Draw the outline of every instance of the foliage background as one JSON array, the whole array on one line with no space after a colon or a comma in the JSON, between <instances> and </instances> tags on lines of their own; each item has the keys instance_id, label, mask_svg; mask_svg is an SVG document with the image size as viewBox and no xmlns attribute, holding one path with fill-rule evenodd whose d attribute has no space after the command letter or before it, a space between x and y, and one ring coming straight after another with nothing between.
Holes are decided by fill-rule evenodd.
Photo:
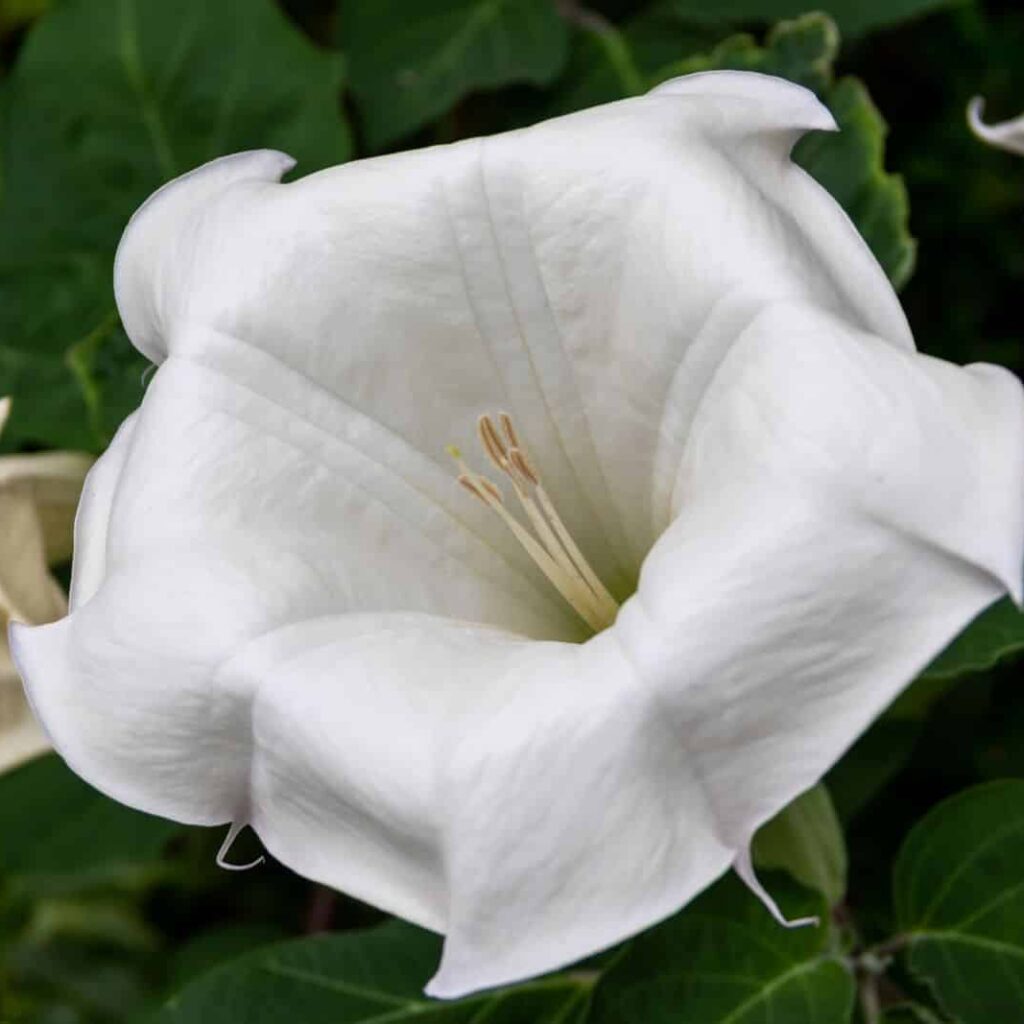
<instances>
[{"instance_id":1,"label":"foliage background","mask_svg":"<svg viewBox=\"0 0 1024 1024\"><path fill-rule=\"evenodd\" d=\"M801 0L593 0L280 0L0 0L0 391L16 398L2 450L72 447L98 452L145 390L145 365L120 330L109 285L114 246L131 211L164 180L222 152L276 146L298 156L300 173L346 159L500 130L645 89L668 75L727 65L783 74L816 90L834 110L844 132L805 139L796 155L845 206L898 286L922 349L959 362L990 360L1024 371L1019 329L1024 263L1024 161L981 146L966 130L963 111L972 94L986 95L993 120L1024 110L1024 14L1015 0L834 0L813 16ZM630 944L556 977L455 1004L427 1004L419 994L436 956L438 940L293 876L279 864L232 876L213 867L220 836L126 812L79 782L51 755L0 779L0 1021L87 1024L106 1022L379 1022L726 1024L1024 1020L1024 698L1014 654L1024 648L1022 617L1005 603L985 614L848 753L828 778L759 836L757 860L789 913L818 912L819 928L784 932L729 878L683 913Z\"/></svg>"}]
</instances>

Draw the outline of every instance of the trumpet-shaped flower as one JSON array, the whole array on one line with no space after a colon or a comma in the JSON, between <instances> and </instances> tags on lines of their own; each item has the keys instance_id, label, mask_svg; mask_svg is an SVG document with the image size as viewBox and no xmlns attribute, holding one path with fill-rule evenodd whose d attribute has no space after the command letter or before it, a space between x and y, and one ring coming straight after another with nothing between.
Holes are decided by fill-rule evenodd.
<instances>
[{"instance_id":1,"label":"trumpet-shaped flower","mask_svg":"<svg viewBox=\"0 0 1024 1024\"><path fill-rule=\"evenodd\" d=\"M1024 156L1024 115L995 124L988 124L983 121L984 101L981 97L974 97L968 106L968 123L971 129L978 138L995 147Z\"/></svg>"},{"instance_id":2,"label":"trumpet-shaped flower","mask_svg":"<svg viewBox=\"0 0 1024 1024\"><path fill-rule=\"evenodd\" d=\"M0 456L0 773L48 749L46 738L30 712L7 645L7 625L13 620L37 625L61 618L68 611L63 591L49 571L49 565L67 560L71 553L72 523L81 487L92 461L88 456L69 452L49 452ZM0 400L0 432L6 423L12 403L8 397Z\"/></svg>"},{"instance_id":3,"label":"trumpet-shaped flower","mask_svg":"<svg viewBox=\"0 0 1024 1024\"><path fill-rule=\"evenodd\" d=\"M216 161L162 188L130 221L116 258L116 298L130 338L159 366L143 402L89 476L78 520L70 615L57 624L14 632L14 652L42 722L73 769L122 802L187 823L251 825L274 856L306 875L447 936L441 966L428 991L446 997L544 972L614 943L675 911L732 865L755 887L746 849L757 827L819 778L908 681L980 610L1007 591L1020 598L1024 529L1024 404L1017 379L992 365L960 368L917 354L895 294L845 214L788 156L801 133L835 124L809 91L766 76L723 72L679 79L641 96L496 137L358 162L280 185L292 161L277 152L250 152Z\"/></svg>"}]
</instances>

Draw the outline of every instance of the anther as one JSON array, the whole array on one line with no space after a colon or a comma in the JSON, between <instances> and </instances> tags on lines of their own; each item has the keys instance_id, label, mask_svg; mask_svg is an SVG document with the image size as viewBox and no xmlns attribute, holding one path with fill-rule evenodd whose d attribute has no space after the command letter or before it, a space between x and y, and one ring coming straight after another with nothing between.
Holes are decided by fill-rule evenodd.
<instances>
[{"instance_id":1,"label":"anther","mask_svg":"<svg viewBox=\"0 0 1024 1024\"><path fill-rule=\"evenodd\" d=\"M458 478L458 483L485 504L489 504L484 492L497 502L502 504L503 500L500 490L490 481L478 475L473 479L462 473Z\"/></svg>"},{"instance_id":2,"label":"anther","mask_svg":"<svg viewBox=\"0 0 1024 1024\"><path fill-rule=\"evenodd\" d=\"M458 447L450 446L446 449L459 467L458 483L475 497L496 512L547 578L573 608L597 632L610 625L616 617L618 606L585 559L557 512L523 446L508 414L499 413L500 433L490 415L483 415L477 421L477 432L481 446L491 463L511 481L514 491L536 534L532 535L505 507L500 490L489 480L468 468Z\"/></svg>"},{"instance_id":3,"label":"anther","mask_svg":"<svg viewBox=\"0 0 1024 1024\"><path fill-rule=\"evenodd\" d=\"M515 469L532 484L536 486L539 484L539 478L519 447L514 447L509 450L508 457L510 462Z\"/></svg>"}]
</instances>

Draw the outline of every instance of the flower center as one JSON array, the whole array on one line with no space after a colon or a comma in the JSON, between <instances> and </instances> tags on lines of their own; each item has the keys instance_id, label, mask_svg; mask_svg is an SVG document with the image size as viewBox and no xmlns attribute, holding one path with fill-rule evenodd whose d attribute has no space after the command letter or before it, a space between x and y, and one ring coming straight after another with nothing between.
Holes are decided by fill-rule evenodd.
<instances>
[{"instance_id":1,"label":"flower center","mask_svg":"<svg viewBox=\"0 0 1024 1024\"><path fill-rule=\"evenodd\" d=\"M524 525L506 508L501 490L491 479L470 469L458 448L452 446L447 449L459 468L458 482L471 494L498 515L530 557L576 613L597 633L614 623L619 606L587 561L562 520L517 435L510 417L502 412L498 417L500 431L491 416L483 415L478 421L478 436L482 447L491 463L508 479L533 532Z\"/></svg>"}]
</instances>

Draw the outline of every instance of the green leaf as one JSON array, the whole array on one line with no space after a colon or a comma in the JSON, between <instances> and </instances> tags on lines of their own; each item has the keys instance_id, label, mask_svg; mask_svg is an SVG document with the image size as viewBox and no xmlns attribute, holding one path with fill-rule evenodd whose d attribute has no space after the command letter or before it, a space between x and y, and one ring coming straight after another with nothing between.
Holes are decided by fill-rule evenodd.
<instances>
[{"instance_id":1,"label":"green leaf","mask_svg":"<svg viewBox=\"0 0 1024 1024\"><path fill-rule=\"evenodd\" d=\"M656 82L680 75L722 69L752 71L784 77L821 94L831 85L832 67L839 49L839 35L834 23L822 14L810 14L794 20L782 22L772 28L766 37L764 45L759 45L754 37L745 33L729 37L705 54L695 55L668 65L655 75Z\"/></svg>"},{"instance_id":2,"label":"green leaf","mask_svg":"<svg viewBox=\"0 0 1024 1024\"><path fill-rule=\"evenodd\" d=\"M898 923L906 937L908 965L913 974L930 985L948 1013L964 1024L980 1024L1024 1019L1024 780L992 782L967 790L942 803L912 830L897 859L893 881Z\"/></svg>"},{"instance_id":3,"label":"green leaf","mask_svg":"<svg viewBox=\"0 0 1024 1024\"><path fill-rule=\"evenodd\" d=\"M286 939L287 935L278 928L269 924L231 924L214 928L189 938L185 943L174 951L170 971L175 987L180 988L187 982L202 975L217 965L237 958L245 953Z\"/></svg>"},{"instance_id":4,"label":"green leaf","mask_svg":"<svg viewBox=\"0 0 1024 1024\"><path fill-rule=\"evenodd\" d=\"M948 679L990 669L1003 660L1024 650L1024 615L1007 597L984 612L937 657L924 673L927 678Z\"/></svg>"},{"instance_id":5,"label":"green leaf","mask_svg":"<svg viewBox=\"0 0 1024 1024\"><path fill-rule=\"evenodd\" d=\"M958 0L827 0L818 4L810 0L718 0L712 5L703 0L670 0L665 5L679 18L698 24L721 24L751 22L773 23L782 19L793 18L809 10L822 11L831 17L845 34L853 35L880 28L950 6Z\"/></svg>"},{"instance_id":6,"label":"green leaf","mask_svg":"<svg viewBox=\"0 0 1024 1024\"><path fill-rule=\"evenodd\" d=\"M819 783L800 796L758 831L753 842L752 850L755 863L758 867L785 870L797 881L825 896L830 907L838 904L846 893L847 855L842 829L827 788Z\"/></svg>"},{"instance_id":7,"label":"green leaf","mask_svg":"<svg viewBox=\"0 0 1024 1024\"><path fill-rule=\"evenodd\" d=\"M567 56L568 30L551 0L380 0L344 5L339 14L339 39L350 59L350 77L370 149L382 148L445 112L469 92L522 81L545 86L562 70Z\"/></svg>"},{"instance_id":8,"label":"green leaf","mask_svg":"<svg viewBox=\"0 0 1024 1024\"><path fill-rule=\"evenodd\" d=\"M746 1024L773 1021L789 1024L840 1024L850 1019L854 994L853 979L844 963L829 952L827 926L784 929L734 876L728 876L670 920L635 939L596 986L589 1024L622 1024L636 1021L645 1024ZM769 887L790 914L816 913L827 919L824 902L780 879L770 879Z\"/></svg>"},{"instance_id":9,"label":"green leaf","mask_svg":"<svg viewBox=\"0 0 1024 1024\"><path fill-rule=\"evenodd\" d=\"M48 755L29 762L0 777L0 875L19 888L40 891L51 897L63 889L74 889L105 881L154 862L170 837L180 828L174 823L133 811L103 796L74 775L56 755Z\"/></svg>"},{"instance_id":10,"label":"green leaf","mask_svg":"<svg viewBox=\"0 0 1024 1024\"><path fill-rule=\"evenodd\" d=\"M112 297L112 261L118 238L132 212L159 184L221 154L257 147L278 147L293 154L304 173L345 159L349 152L348 134L338 111L342 58L317 50L300 35L271 0L229 0L205 5L181 0L65 0L35 25L0 96L0 391L18 398L3 441L8 448L27 443L98 450L141 396L143 363L119 328Z\"/></svg>"},{"instance_id":11,"label":"green leaf","mask_svg":"<svg viewBox=\"0 0 1024 1024\"><path fill-rule=\"evenodd\" d=\"M901 288L912 274L917 245L909 233L909 204L905 184L900 176L886 172L884 168L884 142L888 129L863 84L855 78L846 77L835 83L823 96L840 128L838 133L813 133L804 138L795 149L794 158L820 182L846 210L896 288Z\"/></svg>"},{"instance_id":12,"label":"green leaf","mask_svg":"<svg viewBox=\"0 0 1024 1024\"><path fill-rule=\"evenodd\" d=\"M762 47L748 34L729 38L707 54L685 59L660 70L657 81L684 74L715 69L749 70L783 77L814 90L834 113L840 132L812 132L796 146L793 158L814 176L844 208L897 289L907 282L914 265L915 244L909 233L909 205L903 179L884 170L884 144L887 127L860 81L849 77L833 82L832 71L840 40L833 21L821 14L811 14L774 26Z\"/></svg>"},{"instance_id":13,"label":"green leaf","mask_svg":"<svg viewBox=\"0 0 1024 1024\"><path fill-rule=\"evenodd\" d=\"M721 39L721 32L706 27L681 24L659 5L639 13L621 26L601 20L584 22L572 36L566 69L543 111L545 117L555 116L606 102L611 102L646 90L653 75L667 64L706 51Z\"/></svg>"},{"instance_id":14,"label":"green leaf","mask_svg":"<svg viewBox=\"0 0 1024 1024\"><path fill-rule=\"evenodd\" d=\"M593 984L589 976L557 976L453 1002L435 1002L424 997L421 990L438 965L441 943L437 937L401 922L392 922L373 929L318 936L277 944L245 955L218 968L182 989L152 1020L151 1024L277 1024L286 1019L308 1024L384 1024L477 1024L570 1024L583 1009Z\"/></svg>"}]
</instances>

